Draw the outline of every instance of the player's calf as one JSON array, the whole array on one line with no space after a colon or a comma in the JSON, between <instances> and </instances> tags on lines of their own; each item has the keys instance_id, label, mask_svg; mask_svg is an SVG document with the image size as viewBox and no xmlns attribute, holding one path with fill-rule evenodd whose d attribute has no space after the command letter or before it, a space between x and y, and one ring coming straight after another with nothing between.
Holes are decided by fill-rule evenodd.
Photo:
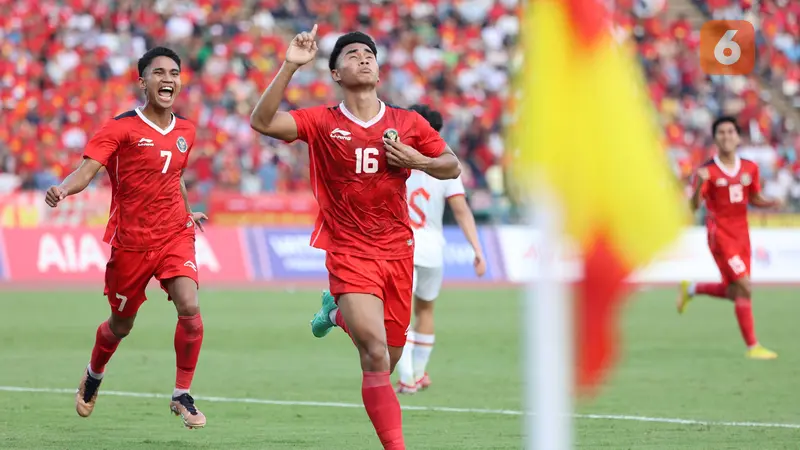
<instances>
[{"instance_id":1,"label":"player's calf","mask_svg":"<svg viewBox=\"0 0 800 450\"><path fill-rule=\"evenodd\" d=\"M101 383L104 376L105 368L118 347L122 339L130 333L134 322L134 317L123 317L113 314L109 319L98 326L95 343L93 347L89 364L83 372L76 394L76 411L82 417L88 417L93 412Z\"/></svg>"},{"instance_id":2,"label":"player's calf","mask_svg":"<svg viewBox=\"0 0 800 450\"><path fill-rule=\"evenodd\" d=\"M352 339L358 350L363 371L362 386L362 399L367 413L384 448L404 448L402 428L402 415L397 397L392 386L390 378L391 361L384 322L384 306L382 300L372 295L364 294L344 294L339 297L339 305L340 313L347 325ZM402 346L398 349L402 353Z\"/></svg>"},{"instance_id":3,"label":"player's calf","mask_svg":"<svg viewBox=\"0 0 800 450\"><path fill-rule=\"evenodd\" d=\"M200 428L206 425L206 417L194 406L194 400L189 394L198 361L204 334L204 327L199 307L196 281L186 276L180 276L164 280L163 284L174 304L178 315L174 338L174 345L176 356L176 379L170 407L173 413L181 417L186 427L193 428Z\"/></svg>"}]
</instances>

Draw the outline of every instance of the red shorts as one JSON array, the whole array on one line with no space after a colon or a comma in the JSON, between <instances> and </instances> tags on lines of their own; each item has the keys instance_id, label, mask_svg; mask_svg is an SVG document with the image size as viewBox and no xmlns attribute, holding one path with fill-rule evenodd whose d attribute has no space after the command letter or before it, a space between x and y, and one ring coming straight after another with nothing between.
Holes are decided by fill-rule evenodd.
<instances>
[{"instance_id":1,"label":"red shorts","mask_svg":"<svg viewBox=\"0 0 800 450\"><path fill-rule=\"evenodd\" d=\"M199 285L195 253L195 236L193 227L183 232L170 241L161 250L141 251L134 251L116 248L112 248L111 256L106 267L104 293L107 297L113 313L125 317L134 317L142 304L147 300L145 290L151 278L155 276L161 283L161 287L166 291L163 281L177 277L187 277L195 281Z\"/></svg>"},{"instance_id":2,"label":"red shorts","mask_svg":"<svg viewBox=\"0 0 800 450\"><path fill-rule=\"evenodd\" d=\"M384 321L388 346L401 347L405 345L411 317L413 273L413 257L394 260L373 260L350 255L328 252L326 256L326 266L329 273L330 292L337 300L341 294L356 293L370 294L382 299L384 303Z\"/></svg>"},{"instance_id":3,"label":"red shorts","mask_svg":"<svg viewBox=\"0 0 800 450\"><path fill-rule=\"evenodd\" d=\"M751 250L749 244L745 245L731 245L713 244L709 247L719 269L724 284L729 285L746 276L750 277L751 259Z\"/></svg>"}]
</instances>

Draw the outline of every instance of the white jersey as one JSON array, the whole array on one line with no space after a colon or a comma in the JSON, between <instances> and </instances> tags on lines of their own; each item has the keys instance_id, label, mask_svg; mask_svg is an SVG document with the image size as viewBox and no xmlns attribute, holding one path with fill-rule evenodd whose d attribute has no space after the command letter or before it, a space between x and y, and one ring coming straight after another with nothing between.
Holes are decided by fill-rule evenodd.
<instances>
[{"instance_id":1,"label":"white jersey","mask_svg":"<svg viewBox=\"0 0 800 450\"><path fill-rule=\"evenodd\" d=\"M414 265L424 267L443 267L443 250L445 243L443 231L443 217L446 200L451 197L466 194L461 178L445 180L439 180L421 171L412 170L411 175L407 181L407 196L409 207L410 224L414 230L415 246Z\"/></svg>"}]
</instances>

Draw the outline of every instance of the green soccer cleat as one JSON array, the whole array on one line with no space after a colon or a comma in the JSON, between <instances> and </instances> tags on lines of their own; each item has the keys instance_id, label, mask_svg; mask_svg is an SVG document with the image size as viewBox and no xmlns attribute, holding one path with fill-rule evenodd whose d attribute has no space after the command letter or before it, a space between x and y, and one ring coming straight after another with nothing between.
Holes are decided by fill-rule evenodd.
<instances>
[{"instance_id":1,"label":"green soccer cleat","mask_svg":"<svg viewBox=\"0 0 800 450\"><path fill-rule=\"evenodd\" d=\"M314 316L310 323L313 335L318 338L326 336L335 325L330 319L330 312L336 308L335 298L331 295L329 291L325 290L322 294L322 305L318 312Z\"/></svg>"}]
</instances>

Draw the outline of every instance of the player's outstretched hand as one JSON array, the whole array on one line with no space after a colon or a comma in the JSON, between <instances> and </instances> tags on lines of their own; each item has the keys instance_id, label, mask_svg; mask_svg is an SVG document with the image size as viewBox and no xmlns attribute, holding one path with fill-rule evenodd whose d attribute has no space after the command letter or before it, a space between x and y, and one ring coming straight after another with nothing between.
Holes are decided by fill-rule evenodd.
<instances>
[{"instance_id":1,"label":"player's outstretched hand","mask_svg":"<svg viewBox=\"0 0 800 450\"><path fill-rule=\"evenodd\" d=\"M289 47L287 50L285 58L287 62L301 66L306 64L313 60L316 55L318 48L317 44L315 40L317 31L317 24L315 24L310 32L303 32L296 35L290 43Z\"/></svg>"},{"instance_id":2,"label":"player's outstretched hand","mask_svg":"<svg viewBox=\"0 0 800 450\"><path fill-rule=\"evenodd\" d=\"M418 169L424 165L428 158L423 155L413 148L399 141L383 138L388 163L393 166L411 169Z\"/></svg>"},{"instance_id":3,"label":"player's outstretched hand","mask_svg":"<svg viewBox=\"0 0 800 450\"><path fill-rule=\"evenodd\" d=\"M480 253L476 253L474 261L474 268L475 272L478 277L482 277L485 273L487 268L484 256Z\"/></svg>"},{"instance_id":4,"label":"player's outstretched hand","mask_svg":"<svg viewBox=\"0 0 800 450\"><path fill-rule=\"evenodd\" d=\"M208 220L208 218L205 213L199 212L192 212L191 217L196 226L200 229L201 232L205 232L204 227L201 221L204 220Z\"/></svg>"},{"instance_id":5,"label":"player's outstretched hand","mask_svg":"<svg viewBox=\"0 0 800 450\"><path fill-rule=\"evenodd\" d=\"M62 200L67 197L67 192L62 189L58 186L51 186L46 193L45 202L51 207L56 207L58 203Z\"/></svg>"}]
</instances>

